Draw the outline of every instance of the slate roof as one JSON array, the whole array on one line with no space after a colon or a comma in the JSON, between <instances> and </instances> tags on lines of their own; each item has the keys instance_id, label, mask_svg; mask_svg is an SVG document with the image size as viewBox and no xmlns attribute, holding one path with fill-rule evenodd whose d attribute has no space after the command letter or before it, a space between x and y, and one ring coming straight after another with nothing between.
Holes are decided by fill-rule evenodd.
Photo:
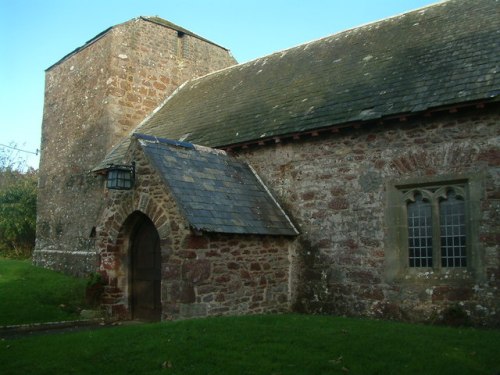
<instances>
[{"instance_id":1,"label":"slate roof","mask_svg":"<svg viewBox=\"0 0 500 375\"><path fill-rule=\"evenodd\" d=\"M233 157L229 156L223 151L198 146L184 142L179 142L138 134L134 134L150 162L169 188L186 219L195 230L210 232L248 234L283 235L298 235L297 231L287 216L251 168L246 164Z\"/></svg>"},{"instance_id":2,"label":"slate roof","mask_svg":"<svg viewBox=\"0 0 500 375\"><path fill-rule=\"evenodd\" d=\"M337 34L246 63L225 69L186 83L138 128L138 132L173 139L179 139L212 147L222 147L253 142L331 127L411 114L455 104L499 99L500 87L499 71L500 3L494 0L451 0ZM125 140L96 169L102 168L108 163L120 159L129 141Z\"/></svg>"}]
</instances>

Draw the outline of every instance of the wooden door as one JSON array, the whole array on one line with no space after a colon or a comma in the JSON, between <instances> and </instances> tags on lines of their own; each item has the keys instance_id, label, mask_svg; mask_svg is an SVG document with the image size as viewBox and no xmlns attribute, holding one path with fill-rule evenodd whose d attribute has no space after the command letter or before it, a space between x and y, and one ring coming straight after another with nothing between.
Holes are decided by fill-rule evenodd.
<instances>
[{"instance_id":1,"label":"wooden door","mask_svg":"<svg viewBox=\"0 0 500 375\"><path fill-rule=\"evenodd\" d=\"M149 219L145 219L138 223L136 232L132 239L131 258L131 287L132 291L131 300L132 315L134 319L150 321L157 321L161 319L161 261L160 242L157 230Z\"/></svg>"}]
</instances>

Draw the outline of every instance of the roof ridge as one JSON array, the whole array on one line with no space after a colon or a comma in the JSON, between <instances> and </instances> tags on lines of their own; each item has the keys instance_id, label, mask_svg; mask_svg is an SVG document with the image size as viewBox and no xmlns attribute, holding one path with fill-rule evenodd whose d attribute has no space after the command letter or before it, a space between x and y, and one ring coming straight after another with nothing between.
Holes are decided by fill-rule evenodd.
<instances>
[{"instance_id":1,"label":"roof ridge","mask_svg":"<svg viewBox=\"0 0 500 375\"><path fill-rule=\"evenodd\" d=\"M194 82L205 78L209 76L217 74L227 70L240 68L249 65L254 64L261 60L268 58L275 55L287 53L289 51L303 47L335 37L355 30L359 30L380 23L404 16L408 14L421 11L425 9L443 5L456 0L439 0L437 3L430 4L394 15L381 19L373 21L346 29L315 39L305 42L280 50L253 59L245 62L230 66L214 71L208 73L202 76L191 79L185 82L186 83Z\"/></svg>"},{"instance_id":2,"label":"roof ridge","mask_svg":"<svg viewBox=\"0 0 500 375\"><path fill-rule=\"evenodd\" d=\"M188 142L183 142L161 137L157 137L153 135L149 135L140 133L133 133L133 137L139 140L147 143L164 144L172 146L180 147L188 149L195 149L195 147L192 143Z\"/></svg>"},{"instance_id":3,"label":"roof ridge","mask_svg":"<svg viewBox=\"0 0 500 375\"><path fill-rule=\"evenodd\" d=\"M495 45L488 46L495 35L490 32L499 25L494 16L499 3L492 0L469 2L462 0L449 0L355 28L346 30L321 39L214 72L192 80L170 97L168 102L143 124L142 132L219 148L252 142L262 144L269 141L279 142L279 138L347 124L372 121L382 118L400 118L447 106L492 99L492 89L497 86L498 78L493 73L496 50Z\"/></svg>"}]
</instances>

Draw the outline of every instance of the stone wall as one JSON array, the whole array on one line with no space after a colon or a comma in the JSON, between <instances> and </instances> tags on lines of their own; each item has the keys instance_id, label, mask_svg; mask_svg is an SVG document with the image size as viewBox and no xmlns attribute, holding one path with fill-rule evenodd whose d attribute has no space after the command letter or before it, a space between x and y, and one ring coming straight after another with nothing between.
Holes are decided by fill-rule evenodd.
<instances>
[{"instance_id":1,"label":"stone wall","mask_svg":"<svg viewBox=\"0 0 500 375\"><path fill-rule=\"evenodd\" d=\"M102 189L102 180L88 173L94 163L104 157L111 141L108 126L108 114L102 102L106 99L106 78L110 73L108 58L112 38L102 38L60 64L54 66L46 72L44 111L42 129L39 189L37 208L37 236L34 257L35 264L80 275L90 272L96 265L95 254L88 254L93 244L92 236L94 224L90 219L100 209Z\"/></svg>"},{"instance_id":2,"label":"stone wall","mask_svg":"<svg viewBox=\"0 0 500 375\"><path fill-rule=\"evenodd\" d=\"M107 190L105 196L105 206L100 217L96 220L97 224L96 246L100 265L99 270L104 277L106 285L102 303L109 315L130 318L130 304L129 273L131 268L129 250L134 229L134 213L140 212L150 218L159 234L162 260L162 271L166 266L166 262L175 249L178 249L190 232L188 224L181 214L171 194L165 190L165 186L149 164L135 141L129 155L129 162L134 160L136 164L136 175L134 189L129 191Z\"/></svg>"},{"instance_id":3,"label":"stone wall","mask_svg":"<svg viewBox=\"0 0 500 375\"><path fill-rule=\"evenodd\" d=\"M421 117L403 122L395 121L385 124L372 124L356 129L342 129L338 133L244 150L240 155L254 167L298 225L302 233L297 244L300 257L300 266L292 281L296 298L292 302L296 310L311 313L326 313L391 318L415 321L437 321L453 309L468 314L472 321L495 325L499 323L499 296L500 183L499 116L497 107L489 110L462 111L458 114L435 114L431 117ZM394 229L388 219L389 192L394 185L411 179L423 182L439 178L455 179L459 176L471 177L479 181L479 198L476 209L479 213L473 247L479 261L467 269L443 269L437 273L427 269L414 273L394 269L390 259L397 258L400 251L390 239Z\"/></svg>"},{"instance_id":4,"label":"stone wall","mask_svg":"<svg viewBox=\"0 0 500 375\"><path fill-rule=\"evenodd\" d=\"M180 36L176 30L140 18L115 26L75 53L68 56L48 69L46 75L45 103L43 120L37 226L37 241L34 256L34 264L78 275L83 275L95 270L98 263L94 247L96 221L104 206L103 193L103 179L88 173L112 148L184 81L235 64L228 50L187 34Z\"/></svg>"},{"instance_id":5,"label":"stone wall","mask_svg":"<svg viewBox=\"0 0 500 375\"><path fill-rule=\"evenodd\" d=\"M106 78L107 94L108 98L107 102L115 141L127 135L129 131L154 110L171 93L183 83L190 79L230 66L236 63L227 50L188 34L180 34L175 30L139 18L111 29L110 36L113 40L108 58L111 72Z\"/></svg>"},{"instance_id":6,"label":"stone wall","mask_svg":"<svg viewBox=\"0 0 500 375\"><path fill-rule=\"evenodd\" d=\"M174 251L166 263L163 283L164 297L164 315L165 319L221 315L234 315L256 313L272 313L289 311L289 239L259 236L230 235L218 234L219 235L187 236L180 249Z\"/></svg>"},{"instance_id":7,"label":"stone wall","mask_svg":"<svg viewBox=\"0 0 500 375\"><path fill-rule=\"evenodd\" d=\"M161 267L162 279L161 294L163 319L171 319L218 315L281 312L288 311L290 307L289 271L293 256L293 247L290 240L279 237L247 235L201 234L192 232L179 210L172 196L160 178L147 161L143 153L137 148L130 153L130 159L136 162L136 183L133 191L108 191L106 205L97 228L97 243L100 259L100 270L107 284L102 302L108 313L113 316L130 318L129 259L130 238L134 230L132 218L139 211L151 219L158 231L160 238L162 263Z\"/></svg>"}]
</instances>

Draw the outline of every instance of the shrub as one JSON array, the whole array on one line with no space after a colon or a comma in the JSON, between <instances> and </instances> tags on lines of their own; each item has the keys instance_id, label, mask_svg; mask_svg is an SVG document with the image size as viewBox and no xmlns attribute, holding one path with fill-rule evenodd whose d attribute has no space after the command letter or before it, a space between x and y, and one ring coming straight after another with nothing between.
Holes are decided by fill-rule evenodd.
<instances>
[{"instance_id":1,"label":"shrub","mask_svg":"<svg viewBox=\"0 0 500 375\"><path fill-rule=\"evenodd\" d=\"M31 168L24 170L8 161L6 157L0 155L0 254L13 257L29 257L34 246L36 231L36 210L37 188L37 171Z\"/></svg>"}]
</instances>

